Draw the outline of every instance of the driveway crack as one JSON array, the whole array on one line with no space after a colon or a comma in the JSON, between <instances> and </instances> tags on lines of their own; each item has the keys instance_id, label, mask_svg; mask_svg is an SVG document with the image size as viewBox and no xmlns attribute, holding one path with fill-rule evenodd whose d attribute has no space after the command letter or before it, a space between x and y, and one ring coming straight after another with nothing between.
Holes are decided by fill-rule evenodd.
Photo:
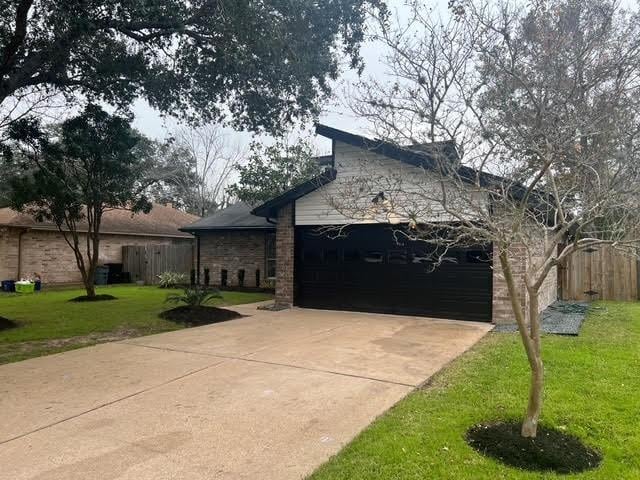
<instances>
[{"instance_id":1,"label":"driveway crack","mask_svg":"<svg viewBox=\"0 0 640 480\"><path fill-rule=\"evenodd\" d=\"M195 353L228 360L232 360L291 368L308 371L324 373L373 381L388 384L417 388L417 385L413 384L367 376L336 371L325 369L306 367L293 364L265 361L246 357L246 355L251 355L255 352L240 356L233 356L220 354L196 352L192 351L169 348L170 347L159 347L155 346L122 342L128 345L132 345L140 347L181 353Z\"/></svg>"}]
</instances>

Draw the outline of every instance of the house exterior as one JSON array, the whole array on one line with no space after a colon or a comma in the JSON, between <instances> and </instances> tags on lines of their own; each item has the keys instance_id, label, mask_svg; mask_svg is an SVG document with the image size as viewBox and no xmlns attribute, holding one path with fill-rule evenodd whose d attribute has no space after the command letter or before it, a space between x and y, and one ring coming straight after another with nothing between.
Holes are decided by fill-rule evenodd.
<instances>
[{"instance_id":1,"label":"house exterior","mask_svg":"<svg viewBox=\"0 0 640 480\"><path fill-rule=\"evenodd\" d=\"M184 229L196 234L201 252L198 270L209 268L213 285L220 282L219 272L226 271L226 283L232 286L238 269L252 272L254 285L275 277L276 304L285 306L415 315L443 318L492 322L497 324L514 323L507 287L491 245L476 245L449 251L447 255L456 257L456 262L443 263L436 268L428 268L424 264L429 255L425 242L395 239L391 226L372 216L359 218L357 222L342 215L330 201L365 164L370 174L383 178L400 176L410 181L428 182L429 154L320 125L316 132L333 140L330 166L320 175L251 210L248 206L234 207L237 214L242 207L242 221L230 222L223 212ZM539 298L541 310L557 298L556 275L551 272ZM511 253L514 264L514 275L524 291L524 275L527 259L523 251L515 247ZM265 277L255 274L259 267L270 272ZM478 192L477 202L488 201ZM335 235L336 229L343 227L342 235ZM526 304L527 300L524 294L521 301Z\"/></svg>"},{"instance_id":2,"label":"house exterior","mask_svg":"<svg viewBox=\"0 0 640 480\"><path fill-rule=\"evenodd\" d=\"M275 284L276 272L276 225L268 219L251 214L253 207L244 203L238 203L207 217L199 220L187 226L183 226L181 230L194 235L196 239L196 269L199 282L224 287L272 288ZM205 280L205 273L209 274Z\"/></svg>"},{"instance_id":3,"label":"house exterior","mask_svg":"<svg viewBox=\"0 0 640 480\"><path fill-rule=\"evenodd\" d=\"M0 211L0 279L5 280L13 280L32 276L37 273L45 283L53 284L76 283L82 281L73 252L55 225L48 222L38 222L31 216L4 207ZM193 236L178 229L181 225L195 221L198 217L175 209L170 206L155 204L148 214L140 213L134 214L126 210L110 210L105 213L101 227L100 263L122 263L122 246L140 246L156 244L193 244ZM79 231L84 231L81 223Z\"/></svg>"}]
</instances>

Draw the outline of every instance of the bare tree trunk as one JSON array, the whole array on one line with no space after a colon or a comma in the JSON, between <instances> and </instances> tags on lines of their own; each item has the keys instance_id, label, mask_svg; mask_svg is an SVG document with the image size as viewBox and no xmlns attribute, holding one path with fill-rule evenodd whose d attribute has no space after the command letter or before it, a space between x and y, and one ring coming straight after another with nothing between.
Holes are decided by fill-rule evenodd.
<instances>
[{"instance_id":1,"label":"bare tree trunk","mask_svg":"<svg viewBox=\"0 0 640 480\"><path fill-rule=\"evenodd\" d=\"M539 308L537 291L533 289L534 295L528 289L530 304L529 302L530 329L527 328L525 312L520 301L520 292L515 280L513 274L507 251L503 250L499 256L502 269L508 289L513 311L518 325L518 329L527 355L531 371L531 382L529 394L529 401L522 427L521 433L523 437L535 438L537 434L537 427L542 407L543 383L543 366L541 357L539 324L537 316Z\"/></svg>"},{"instance_id":2,"label":"bare tree trunk","mask_svg":"<svg viewBox=\"0 0 640 480\"><path fill-rule=\"evenodd\" d=\"M87 277L85 281L85 288L87 295L87 297L92 298L96 296L96 292L95 288L94 279L91 277Z\"/></svg>"},{"instance_id":3,"label":"bare tree trunk","mask_svg":"<svg viewBox=\"0 0 640 480\"><path fill-rule=\"evenodd\" d=\"M522 426L521 435L528 438L535 438L537 435L537 428L542 409L544 386L544 376L542 359L538 358L537 364L531 366L531 381L528 406Z\"/></svg>"},{"instance_id":4,"label":"bare tree trunk","mask_svg":"<svg viewBox=\"0 0 640 480\"><path fill-rule=\"evenodd\" d=\"M544 386L544 370L541 356L540 339L539 304L538 293L537 289L528 286L527 290L529 297L529 309L530 337L532 341L534 354L533 359L530 358L531 377L531 381L528 406L523 424L521 433L523 437L535 438L537 434L537 428L542 409Z\"/></svg>"}]
</instances>

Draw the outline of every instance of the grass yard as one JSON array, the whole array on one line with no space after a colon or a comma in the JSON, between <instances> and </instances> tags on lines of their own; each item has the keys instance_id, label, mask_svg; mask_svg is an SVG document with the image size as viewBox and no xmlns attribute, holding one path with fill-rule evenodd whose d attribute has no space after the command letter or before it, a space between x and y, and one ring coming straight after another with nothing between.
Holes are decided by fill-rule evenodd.
<instances>
[{"instance_id":1,"label":"grass yard","mask_svg":"<svg viewBox=\"0 0 640 480\"><path fill-rule=\"evenodd\" d=\"M520 419L525 407L529 375L523 349L517 334L490 334L472 350L456 361L424 389L413 393L368 428L339 454L310 477L314 480L370 479L419 480L544 479L562 478L583 479L640 479L640 303L602 303L590 314L579 337L545 336L543 343L547 379L543 423L573 434L604 455L603 462L598 469L575 475L527 472L509 467L475 452L463 439L467 429L477 423L503 419Z\"/></svg>"},{"instance_id":2,"label":"grass yard","mask_svg":"<svg viewBox=\"0 0 640 480\"><path fill-rule=\"evenodd\" d=\"M166 290L155 287L119 286L98 288L98 294L107 293L116 296L117 300L98 302L75 303L67 300L85 294L83 289L52 290L30 295L0 294L0 315L17 322L19 327L0 331L0 364L7 363L103 342L179 329L181 325L159 318L159 312L174 306L163 303L167 295L179 290ZM271 295L262 293L222 292L223 298L214 300L210 305L223 306L255 302L270 299Z\"/></svg>"}]
</instances>

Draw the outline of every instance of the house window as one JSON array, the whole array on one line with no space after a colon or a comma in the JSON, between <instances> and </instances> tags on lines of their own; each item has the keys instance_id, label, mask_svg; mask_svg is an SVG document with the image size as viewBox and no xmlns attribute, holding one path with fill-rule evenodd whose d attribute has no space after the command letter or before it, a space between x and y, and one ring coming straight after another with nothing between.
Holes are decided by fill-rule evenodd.
<instances>
[{"instance_id":1,"label":"house window","mask_svg":"<svg viewBox=\"0 0 640 480\"><path fill-rule=\"evenodd\" d=\"M382 263L384 258L384 254L382 252L376 251L367 251L364 255L364 261L367 263Z\"/></svg>"},{"instance_id":2,"label":"house window","mask_svg":"<svg viewBox=\"0 0 640 480\"><path fill-rule=\"evenodd\" d=\"M266 260L266 278L271 280L276 278L276 235L273 233L267 235L266 240L265 256Z\"/></svg>"},{"instance_id":3,"label":"house window","mask_svg":"<svg viewBox=\"0 0 640 480\"><path fill-rule=\"evenodd\" d=\"M470 250L466 252L466 259L467 263L485 263L489 261L489 256L486 251L478 250Z\"/></svg>"},{"instance_id":4,"label":"house window","mask_svg":"<svg viewBox=\"0 0 640 480\"><path fill-rule=\"evenodd\" d=\"M389 250L387 256L388 254L388 264L406 264L408 259L406 251L402 250Z\"/></svg>"}]
</instances>

